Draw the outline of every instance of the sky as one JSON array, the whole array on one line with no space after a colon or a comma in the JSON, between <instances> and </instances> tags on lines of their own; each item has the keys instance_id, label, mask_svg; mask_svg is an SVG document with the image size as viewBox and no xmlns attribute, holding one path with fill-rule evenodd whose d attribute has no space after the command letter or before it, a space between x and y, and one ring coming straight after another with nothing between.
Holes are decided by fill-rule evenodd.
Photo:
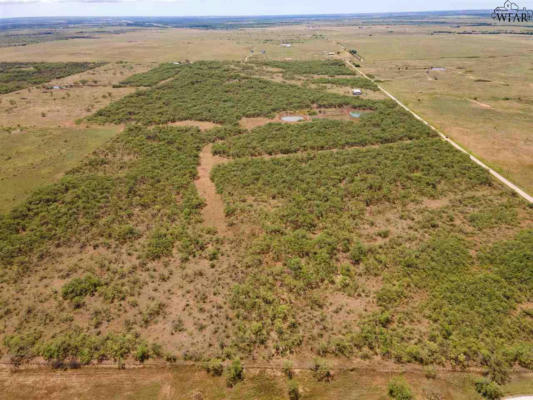
<instances>
[{"instance_id":1,"label":"sky","mask_svg":"<svg viewBox=\"0 0 533 400\"><path fill-rule=\"evenodd\" d=\"M0 0L0 18L47 16L209 16L274 15L301 14L331 14L382 12L422 11L441 10L492 9L499 5L503 0L342 0L188 0L80 0L76 1L66 0ZM533 8L533 0L514 0L522 6Z\"/></svg>"}]
</instances>

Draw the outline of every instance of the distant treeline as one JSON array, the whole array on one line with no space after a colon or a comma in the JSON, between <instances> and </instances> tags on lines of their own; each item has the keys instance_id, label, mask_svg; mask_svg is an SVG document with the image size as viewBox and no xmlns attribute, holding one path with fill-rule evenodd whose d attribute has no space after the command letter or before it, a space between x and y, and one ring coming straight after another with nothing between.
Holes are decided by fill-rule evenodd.
<instances>
[{"instance_id":1,"label":"distant treeline","mask_svg":"<svg viewBox=\"0 0 533 400\"><path fill-rule=\"evenodd\" d=\"M4 94L47 82L89 70L103 65L103 63L83 62L54 63L32 62L0 62L0 94Z\"/></svg>"}]
</instances>

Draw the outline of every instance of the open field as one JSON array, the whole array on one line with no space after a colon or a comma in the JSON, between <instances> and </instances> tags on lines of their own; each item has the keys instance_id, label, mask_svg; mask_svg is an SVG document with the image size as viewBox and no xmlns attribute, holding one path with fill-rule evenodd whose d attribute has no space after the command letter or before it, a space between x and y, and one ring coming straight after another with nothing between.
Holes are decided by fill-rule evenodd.
<instances>
[{"instance_id":1,"label":"open field","mask_svg":"<svg viewBox=\"0 0 533 400\"><path fill-rule=\"evenodd\" d=\"M96 110L125 95L133 92L135 88L125 87L112 87L130 75L139 72L145 71L150 68L150 64L109 63L98 68L59 79L55 79L37 87L32 87L0 96L0 126L5 127L74 127L76 120L91 114Z\"/></svg>"},{"instance_id":2,"label":"open field","mask_svg":"<svg viewBox=\"0 0 533 400\"><path fill-rule=\"evenodd\" d=\"M258 53L264 49L268 57L274 59L290 58L295 59L322 59L328 51L341 50L336 45L314 31L297 26L282 29L272 28L266 30L204 31L189 29L146 29L128 32L116 35L99 34L93 39L75 39L40 43L35 45L2 48L1 61L84 61L88 60L101 61L115 61L127 60L133 62L145 62L146 60L160 62L169 62L187 59L192 61L203 60L233 60L244 59L253 50ZM280 47L280 44L286 42L295 43L291 48Z\"/></svg>"},{"instance_id":3,"label":"open field","mask_svg":"<svg viewBox=\"0 0 533 400\"><path fill-rule=\"evenodd\" d=\"M10 373L5 370L0 371L0 386L5 400L29 400L45 398L52 400L72 399L87 400L127 399L146 400L156 399L169 400L177 398L188 400L202 399L207 400L251 398L261 400L284 400L288 398L289 379L281 374L267 370L255 369L246 370L246 379L232 388L227 387L223 377L212 377L200 368L188 367L151 368L144 368L119 371L115 369L89 369L65 371L30 370ZM317 382L309 371L297 371L293 379L296 383L303 399L314 399L337 398L359 400L387 400L387 383L392 380L401 376L413 387L416 398L425 399L460 400L481 400L480 396L472 390L473 377L462 373L439 373L435 379L427 379L422 372L415 373L381 372L364 370L336 371L334 379L327 383ZM504 388L507 395L532 392L531 375L523 374L516 377Z\"/></svg>"},{"instance_id":4,"label":"open field","mask_svg":"<svg viewBox=\"0 0 533 400\"><path fill-rule=\"evenodd\" d=\"M37 187L52 183L60 179L64 172L76 166L87 155L117 133L119 129L114 126L104 128L100 127L87 129L77 128L25 128L15 129L10 132L0 130L0 158L3 162L0 166L0 179L2 190L0 197L0 212L7 212L12 206L21 202Z\"/></svg>"},{"instance_id":5,"label":"open field","mask_svg":"<svg viewBox=\"0 0 533 400\"><path fill-rule=\"evenodd\" d=\"M52 80L61 78L95 68L102 64L92 63L17 63L0 63L0 94L8 93L47 82Z\"/></svg>"},{"instance_id":6,"label":"open field","mask_svg":"<svg viewBox=\"0 0 533 400\"><path fill-rule=\"evenodd\" d=\"M421 34L416 27L401 35L375 33L371 36L346 32L338 37L347 48L357 48L364 59L363 70L381 80L383 86L416 112L432 124L530 193L533 191L533 148L531 135L533 124L531 112L533 101L531 93L533 78L533 55L531 51L533 40L530 36L502 35L436 35ZM446 70L431 70L432 66Z\"/></svg>"}]
</instances>

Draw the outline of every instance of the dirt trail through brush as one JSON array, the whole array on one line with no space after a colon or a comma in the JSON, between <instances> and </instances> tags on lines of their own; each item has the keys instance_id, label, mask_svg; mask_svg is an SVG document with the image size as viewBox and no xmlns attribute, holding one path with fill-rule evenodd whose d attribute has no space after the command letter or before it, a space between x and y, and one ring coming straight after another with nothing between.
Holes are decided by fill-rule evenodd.
<instances>
[{"instance_id":1,"label":"dirt trail through brush","mask_svg":"<svg viewBox=\"0 0 533 400\"><path fill-rule=\"evenodd\" d=\"M219 234L226 234L229 232L225 221L224 204L220 195L216 192L216 188L210 177L211 170L218 164L230 161L231 160L213 155L211 151L212 143L203 148L200 154L200 164L198 168L198 179L194 182L200 196L206 201L206 205L202 211L205 226L210 226L216 228Z\"/></svg>"}]
</instances>

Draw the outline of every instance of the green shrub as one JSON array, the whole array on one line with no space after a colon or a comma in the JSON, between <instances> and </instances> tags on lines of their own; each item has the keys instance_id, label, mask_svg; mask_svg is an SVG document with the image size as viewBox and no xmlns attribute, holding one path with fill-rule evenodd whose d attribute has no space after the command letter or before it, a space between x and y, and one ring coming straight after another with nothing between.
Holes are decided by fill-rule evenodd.
<instances>
[{"instance_id":1,"label":"green shrub","mask_svg":"<svg viewBox=\"0 0 533 400\"><path fill-rule=\"evenodd\" d=\"M205 368L208 373L214 376L221 376L224 370L224 366L221 360L219 359L214 358L205 363Z\"/></svg>"},{"instance_id":2,"label":"green shrub","mask_svg":"<svg viewBox=\"0 0 533 400\"><path fill-rule=\"evenodd\" d=\"M152 235L147 244L146 254L148 258L152 260L171 255L173 248L175 239L170 232L161 230L155 230Z\"/></svg>"},{"instance_id":3,"label":"green shrub","mask_svg":"<svg viewBox=\"0 0 533 400\"><path fill-rule=\"evenodd\" d=\"M497 383L481 378L476 380L475 385L476 391L484 398L488 400L496 400L500 399L503 395L503 391Z\"/></svg>"},{"instance_id":4,"label":"green shrub","mask_svg":"<svg viewBox=\"0 0 533 400\"><path fill-rule=\"evenodd\" d=\"M389 397L395 400L408 400L415 399L409 386L404 379L400 378L395 378L388 383L388 393Z\"/></svg>"},{"instance_id":5,"label":"green shrub","mask_svg":"<svg viewBox=\"0 0 533 400\"><path fill-rule=\"evenodd\" d=\"M287 376L288 379L292 379L294 375L293 367L293 363L289 360L284 360L283 362L282 369L283 373Z\"/></svg>"},{"instance_id":6,"label":"green shrub","mask_svg":"<svg viewBox=\"0 0 533 400\"><path fill-rule=\"evenodd\" d=\"M233 386L244 379L244 369L241 363L240 359L237 358L232 361L230 365L227 369L226 376L226 382L229 387Z\"/></svg>"},{"instance_id":7,"label":"green shrub","mask_svg":"<svg viewBox=\"0 0 533 400\"><path fill-rule=\"evenodd\" d=\"M313 362L313 368L312 366L313 375L317 381L329 381L331 380L333 376L326 360L318 358L315 358Z\"/></svg>"},{"instance_id":8,"label":"green shrub","mask_svg":"<svg viewBox=\"0 0 533 400\"><path fill-rule=\"evenodd\" d=\"M361 242L357 241L351 248L350 251L350 255L351 261L355 264L359 264L362 260L365 255L366 251L364 246Z\"/></svg>"},{"instance_id":9,"label":"green shrub","mask_svg":"<svg viewBox=\"0 0 533 400\"><path fill-rule=\"evenodd\" d=\"M301 398L300 393L299 386L297 382L293 380L290 380L288 384L288 395L290 400L298 400Z\"/></svg>"},{"instance_id":10,"label":"green shrub","mask_svg":"<svg viewBox=\"0 0 533 400\"><path fill-rule=\"evenodd\" d=\"M61 292L63 299L70 300L79 300L83 299L86 295L94 295L97 290L102 284L101 280L97 277L91 274L88 274L81 278L75 278L70 281L63 286Z\"/></svg>"},{"instance_id":11,"label":"green shrub","mask_svg":"<svg viewBox=\"0 0 533 400\"><path fill-rule=\"evenodd\" d=\"M141 343L137 348L135 352L135 359L141 363L145 361L150 358L150 350L146 344L145 343Z\"/></svg>"}]
</instances>

